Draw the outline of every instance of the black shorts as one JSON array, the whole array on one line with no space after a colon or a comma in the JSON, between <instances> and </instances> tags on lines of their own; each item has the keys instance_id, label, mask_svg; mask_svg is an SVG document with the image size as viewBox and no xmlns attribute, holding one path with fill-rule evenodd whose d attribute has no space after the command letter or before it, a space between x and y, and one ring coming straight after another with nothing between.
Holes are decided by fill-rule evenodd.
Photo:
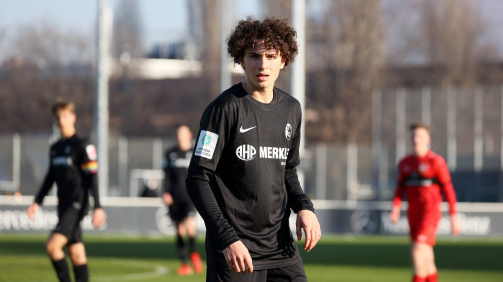
<instances>
[{"instance_id":1,"label":"black shorts","mask_svg":"<svg viewBox=\"0 0 503 282\"><path fill-rule=\"evenodd\" d=\"M84 210L78 210L71 208L65 211L60 213L59 217L59 221L55 228L53 229L53 233L59 233L65 236L68 240L68 245L76 243L82 242L82 230L80 224L86 213Z\"/></svg>"},{"instance_id":2,"label":"black shorts","mask_svg":"<svg viewBox=\"0 0 503 282\"><path fill-rule=\"evenodd\" d=\"M260 282L273 281L277 282L281 281L304 282L308 282L302 262L298 262L297 264L290 265L278 268L269 269L253 271L252 273L242 274L234 272L235 271L218 270L208 268L207 276L206 281L209 282Z\"/></svg>"},{"instance_id":3,"label":"black shorts","mask_svg":"<svg viewBox=\"0 0 503 282\"><path fill-rule=\"evenodd\" d=\"M169 207L169 211L168 214L172 221L178 222L182 221L188 217L194 217L195 215L196 210L192 202L174 202L174 204L173 205Z\"/></svg>"}]
</instances>

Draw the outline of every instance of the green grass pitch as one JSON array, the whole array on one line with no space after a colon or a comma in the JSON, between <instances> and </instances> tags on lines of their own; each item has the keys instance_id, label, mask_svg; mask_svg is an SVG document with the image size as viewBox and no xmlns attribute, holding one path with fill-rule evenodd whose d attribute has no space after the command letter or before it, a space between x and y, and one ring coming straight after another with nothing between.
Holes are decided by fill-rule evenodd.
<instances>
[{"instance_id":1,"label":"green grass pitch","mask_svg":"<svg viewBox=\"0 0 503 282\"><path fill-rule=\"evenodd\" d=\"M325 236L311 252L301 251L309 281L321 282L352 281L370 282L375 281L411 281L411 274L409 251L409 240L405 237L353 237L339 236L333 237ZM179 265L172 237L159 237L139 236L135 237L86 235L85 239L89 268L92 281L205 281L205 274L195 274L189 277L179 277L174 273ZM439 238L435 249L437 265L439 269L439 280L443 282L452 281L460 282L465 281L503 281L503 238L460 238L456 239ZM44 244L47 234L34 235L2 234L0 238L0 281L17 281L30 282L55 281L55 275L44 249ZM204 253L204 245L202 239L198 243L198 249Z\"/></svg>"}]
</instances>

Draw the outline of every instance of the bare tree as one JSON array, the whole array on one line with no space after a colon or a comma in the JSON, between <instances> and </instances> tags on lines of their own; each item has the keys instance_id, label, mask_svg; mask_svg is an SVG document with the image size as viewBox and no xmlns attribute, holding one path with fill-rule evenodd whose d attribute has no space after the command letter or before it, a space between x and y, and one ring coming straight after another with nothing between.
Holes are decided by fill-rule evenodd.
<instances>
[{"instance_id":1,"label":"bare tree","mask_svg":"<svg viewBox=\"0 0 503 282\"><path fill-rule=\"evenodd\" d=\"M119 2L115 9L113 39L113 49L112 56L119 57L125 52L129 52L131 57L141 57L143 52L143 40L142 36L143 32L143 25L139 7L139 2L136 0L124 0Z\"/></svg>"},{"instance_id":2,"label":"bare tree","mask_svg":"<svg viewBox=\"0 0 503 282\"><path fill-rule=\"evenodd\" d=\"M210 96L215 97L220 93L220 55L220 48L226 48L220 41L220 13L219 13L221 1L217 0L207 0L200 3L203 12L202 19L204 33L203 31L203 48L201 54L201 59L203 64L204 74L207 80L209 93L206 93Z\"/></svg>"},{"instance_id":3,"label":"bare tree","mask_svg":"<svg viewBox=\"0 0 503 282\"><path fill-rule=\"evenodd\" d=\"M262 0L263 4L263 5L267 7L267 12L268 16L280 18L284 18L291 19L292 11L292 7L291 2L293 1L275 0Z\"/></svg>"},{"instance_id":4,"label":"bare tree","mask_svg":"<svg viewBox=\"0 0 503 282\"><path fill-rule=\"evenodd\" d=\"M317 110L321 120L307 132L308 137L322 141L357 142L367 141L361 139L361 133L369 130L370 118L371 94L378 84L380 77L380 72L384 64L384 51L385 35L381 7L381 1L355 0L339 0L330 3L327 7L323 22L309 28L318 30L309 33L311 36L307 54L317 54L319 60L311 62L310 68L320 70L310 75L310 90L316 93L316 97L312 97L312 107Z\"/></svg>"},{"instance_id":5,"label":"bare tree","mask_svg":"<svg viewBox=\"0 0 503 282\"><path fill-rule=\"evenodd\" d=\"M9 53L16 57L22 58L23 61L28 64L34 64L41 68L48 68L76 63L83 64L89 64L91 60L93 52L93 44L91 44L90 36L72 30L64 31L56 27L60 26L48 21L43 21L30 25L20 26Z\"/></svg>"}]
</instances>

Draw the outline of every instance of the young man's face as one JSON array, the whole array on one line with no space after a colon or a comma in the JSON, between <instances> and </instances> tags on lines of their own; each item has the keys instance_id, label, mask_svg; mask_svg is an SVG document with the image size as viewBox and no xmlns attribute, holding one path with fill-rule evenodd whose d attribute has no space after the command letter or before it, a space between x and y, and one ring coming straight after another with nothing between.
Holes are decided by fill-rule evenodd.
<instances>
[{"instance_id":1,"label":"young man's face","mask_svg":"<svg viewBox=\"0 0 503 282\"><path fill-rule=\"evenodd\" d=\"M183 143L191 141L193 136L192 137L192 133L190 130L187 126L180 126L177 130L177 134L178 144L183 144Z\"/></svg>"},{"instance_id":2,"label":"young man's face","mask_svg":"<svg viewBox=\"0 0 503 282\"><path fill-rule=\"evenodd\" d=\"M264 46L264 41L260 40L253 48L251 47L247 48L241 61L241 66L244 68L246 77L247 85L249 91L263 91L272 88L279 74L280 70L284 68L285 63L282 59L280 52L277 50L267 50Z\"/></svg>"},{"instance_id":3,"label":"young man's face","mask_svg":"<svg viewBox=\"0 0 503 282\"><path fill-rule=\"evenodd\" d=\"M429 147L430 141L430 135L428 131L426 129L422 128L416 128L413 132L412 137L413 141L414 151L417 153L421 153L427 151Z\"/></svg>"},{"instance_id":4,"label":"young man's face","mask_svg":"<svg viewBox=\"0 0 503 282\"><path fill-rule=\"evenodd\" d=\"M55 123L60 129L60 130L64 132L74 128L76 117L74 113L72 111L64 109L60 109L57 113L54 118L55 119Z\"/></svg>"}]
</instances>

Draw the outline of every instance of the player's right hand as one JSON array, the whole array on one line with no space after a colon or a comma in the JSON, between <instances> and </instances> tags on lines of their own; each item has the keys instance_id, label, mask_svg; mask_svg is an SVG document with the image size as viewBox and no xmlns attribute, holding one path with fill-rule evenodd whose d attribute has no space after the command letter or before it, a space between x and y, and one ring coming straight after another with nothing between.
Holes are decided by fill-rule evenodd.
<instances>
[{"instance_id":1,"label":"player's right hand","mask_svg":"<svg viewBox=\"0 0 503 282\"><path fill-rule=\"evenodd\" d=\"M163 199L166 205L171 206L173 205L173 199L170 193L166 192L163 195Z\"/></svg>"},{"instance_id":2,"label":"player's right hand","mask_svg":"<svg viewBox=\"0 0 503 282\"><path fill-rule=\"evenodd\" d=\"M34 220L36 212L38 211L39 207L38 203L34 203L28 207L27 211L28 217L32 220Z\"/></svg>"},{"instance_id":3,"label":"player's right hand","mask_svg":"<svg viewBox=\"0 0 503 282\"><path fill-rule=\"evenodd\" d=\"M458 215L459 214L455 214L451 215L451 225L452 235L455 236L461 233L461 226L460 221Z\"/></svg>"},{"instance_id":4,"label":"player's right hand","mask_svg":"<svg viewBox=\"0 0 503 282\"><path fill-rule=\"evenodd\" d=\"M96 208L95 210L94 208L92 220L94 229L98 229L105 221L105 213L103 209L101 208Z\"/></svg>"},{"instance_id":5,"label":"player's right hand","mask_svg":"<svg viewBox=\"0 0 503 282\"><path fill-rule=\"evenodd\" d=\"M397 224L400 216L400 208L398 207L393 207L393 208L390 214L390 220L393 224Z\"/></svg>"},{"instance_id":6,"label":"player's right hand","mask_svg":"<svg viewBox=\"0 0 503 282\"><path fill-rule=\"evenodd\" d=\"M223 250L224 255L230 269L235 272L244 274L253 272L253 266L251 257L248 250L244 244L240 241L236 241Z\"/></svg>"}]
</instances>

